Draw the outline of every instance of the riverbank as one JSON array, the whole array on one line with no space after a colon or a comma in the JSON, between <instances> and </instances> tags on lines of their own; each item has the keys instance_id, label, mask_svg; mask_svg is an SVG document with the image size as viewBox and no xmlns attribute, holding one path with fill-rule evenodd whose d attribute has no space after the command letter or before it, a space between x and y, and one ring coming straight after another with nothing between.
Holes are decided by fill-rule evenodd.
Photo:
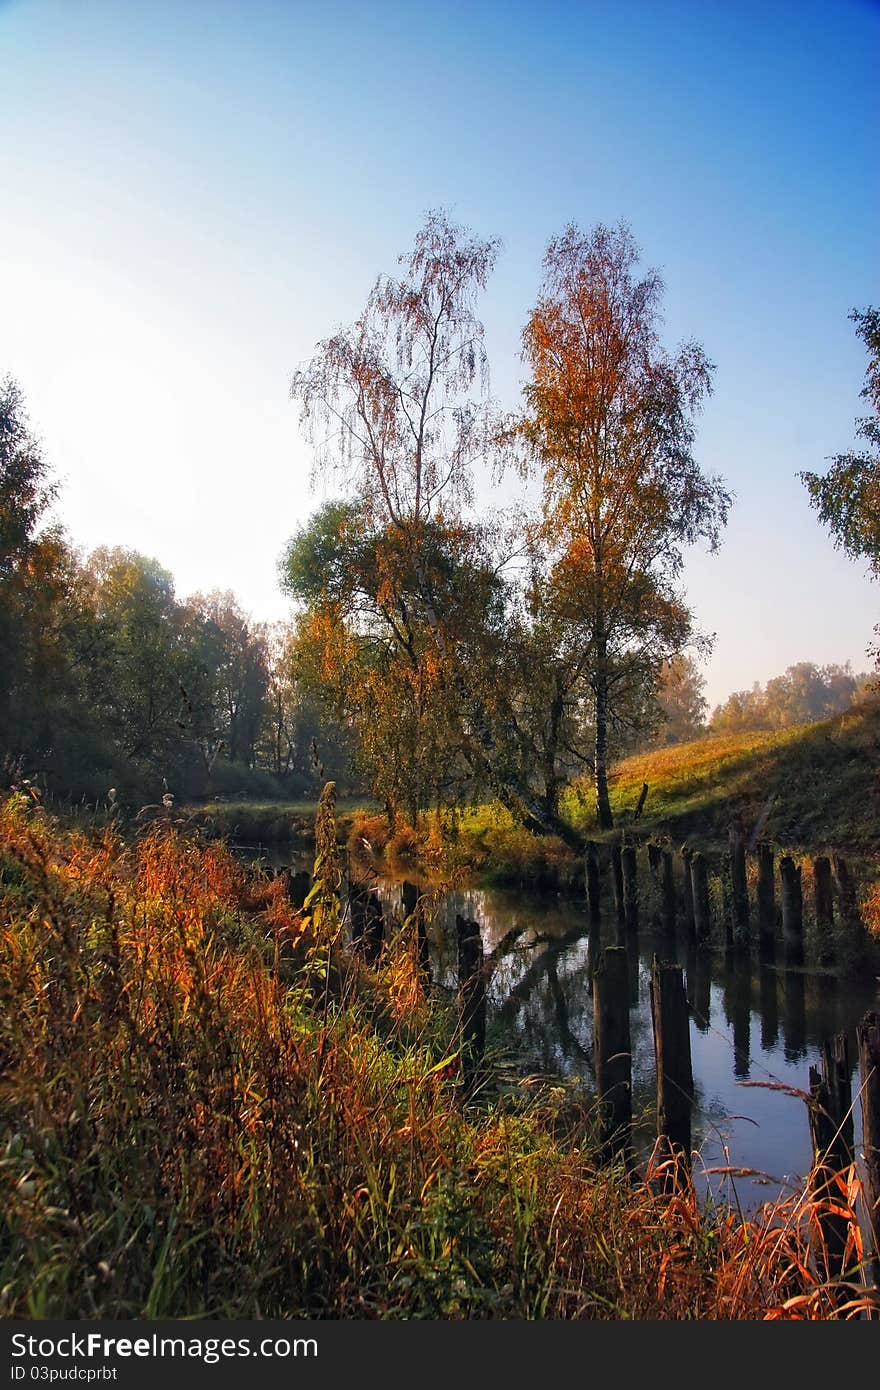
<instances>
[{"instance_id":1,"label":"riverbank","mask_svg":"<svg viewBox=\"0 0 880 1390\"><path fill-rule=\"evenodd\" d=\"M375 970L344 947L334 886L335 827L326 825L306 914L291 907L280 880L254 874L219 844L206 844L161 824L125 841L112 830L63 831L34 804L15 796L0 809L0 961L2 1076L0 1315L7 1317L329 1317L682 1318L829 1317L836 1312L810 1241L810 1207L803 1199L747 1222L730 1210L701 1211L690 1186L672 1200L597 1163L593 1101L567 1086L491 1078L470 1102L461 1091L453 1021L443 999L426 989L407 931L394 930Z\"/></svg>"}]
</instances>

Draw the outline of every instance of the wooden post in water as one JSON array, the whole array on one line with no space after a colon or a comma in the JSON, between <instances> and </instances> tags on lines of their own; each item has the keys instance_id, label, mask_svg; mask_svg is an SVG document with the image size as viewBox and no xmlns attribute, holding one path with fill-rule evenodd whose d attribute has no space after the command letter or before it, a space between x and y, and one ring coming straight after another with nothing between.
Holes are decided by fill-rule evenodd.
<instances>
[{"instance_id":1,"label":"wooden post in water","mask_svg":"<svg viewBox=\"0 0 880 1390\"><path fill-rule=\"evenodd\" d=\"M625 845L622 850L621 857L623 881L623 894L625 923L627 931L633 932L638 930L639 920L639 904L637 854L635 845L630 843Z\"/></svg>"},{"instance_id":2,"label":"wooden post in water","mask_svg":"<svg viewBox=\"0 0 880 1390\"><path fill-rule=\"evenodd\" d=\"M840 919L846 927L859 929L863 926L858 906L856 885L846 861L839 855L835 853L832 857L834 884L837 893Z\"/></svg>"},{"instance_id":3,"label":"wooden post in water","mask_svg":"<svg viewBox=\"0 0 880 1390\"><path fill-rule=\"evenodd\" d=\"M750 944L750 917L746 862L746 855L744 838L739 825L733 825L729 830L732 930L734 950L748 952Z\"/></svg>"},{"instance_id":4,"label":"wooden post in water","mask_svg":"<svg viewBox=\"0 0 880 1390\"><path fill-rule=\"evenodd\" d=\"M312 886L311 874L306 870L290 871L288 886L288 896L291 903L295 908L301 909Z\"/></svg>"},{"instance_id":5,"label":"wooden post in water","mask_svg":"<svg viewBox=\"0 0 880 1390\"><path fill-rule=\"evenodd\" d=\"M811 1180L812 1194L819 1204L819 1222L823 1237L823 1262L828 1280L839 1280L843 1274L848 1225L846 1217L824 1208L840 1205L839 1177L853 1161L853 1125L849 1059L846 1033L839 1033L821 1045L821 1071L811 1066L809 1072L811 1100L809 1118L814 1154L814 1168Z\"/></svg>"},{"instance_id":6,"label":"wooden post in water","mask_svg":"<svg viewBox=\"0 0 880 1390\"><path fill-rule=\"evenodd\" d=\"M732 895L731 876L731 856L729 852L724 852L721 857L722 918L724 926L726 952L732 952L734 943Z\"/></svg>"},{"instance_id":7,"label":"wooden post in water","mask_svg":"<svg viewBox=\"0 0 880 1390\"><path fill-rule=\"evenodd\" d=\"M595 923L600 922L601 912L599 847L596 842L590 841L586 843L585 854L585 875L589 917L590 922Z\"/></svg>"},{"instance_id":8,"label":"wooden post in water","mask_svg":"<svg viewBox=\"0 0 880 1390\"><path fill-rule=\"evenodd\" d=\"M593 980L594 1030L596 1085L601 1108L601 1134L603 1155L606 1160L628 1152L631 1138L631 1107L632 1103L628 960L626 950L621 947L606 947L600 954Z\"/></svg>"},{"instance_id":9,"label":"wooden post in water","mask_svg":"<svg viewBox=\"0 0 880 1390\"><path fill-rule=\"evenodd\" d=\"M425 913L420 898L418 887L406 879L402 885L401 895L404 920L414 920L418 961L423 974L430 980L430 957L426 930Z\"/></svg>"},{"instance_id":10,"label":"wooden post in water","mask_svg":"<svg viewBox=\"0 0 880 1390\"><path fill-rule=\"evenodd\" d=\"M866 1197L873 1240L873 1278L875 1286L880 1288L880 1012L870 1011L863 1016L856 1029L860 1070L863 1146L867 1176Z\"/></svg>"},{"instance_id":11,"label":"wooden post in water","mask_svg":"<svg viewBox=\"0 0 880 1390\"><path fill-rule=\"evenodd\" d=\"M814 888L814 906L818 939L818 956L820 965L829 965L834 962L835 954L833 938L834 922L832 872L830 859L824 855L813 860Z\"/></svg>"},{"instance_id":12,"label":"wooden post in water","mask_svg":"<svg viewBox=\"0 0 880 1390\"><path fill-rule=\"evenodd\" d=\"M479 922L456 915L456 924L458 951L458 1017L462 1064L462 1078L466 1092L471 1091L479 1074L485 1050L486 1020L486 1002L484 972L484 954Z\"/></svg>"},{"instance_id":13,"label":"wooden post in water","mask_svg":"<svg viewBox=\"0 0 880 1390\"><path fill-rule=\"evenodd\" d=\"M382 946L384 931L384 917L380 898L377 893L372 891L367 894L364 941L366 958L371 965L375 965L378 961Z\"/></svg>"},{"instance_id":14,"label":"wooden post in water","mask_svg":"<svg viewBox=\"0 0 880 1390\"><path fill-rule=\"evenodd\" d=\"M611 854L612 880L615 908L618 926L623 927L626 921L624 899L622 860L622 848L619 842L612 843Z\"/></svg>"},{"instance_id":15,"label":"wooden post in water","mask_svg":"<svg viewBox=\"0 0 880 1390\"><path fill-rule=\"evenodd\" d=\"M682 1158L686 1165L690 1166L691 1132L691 1112L693 1089L688 1009L682 969L679 965L661 963L654 957L651 981L651 1000L657 1083L657 1119L658 1133L668 1154Z\"/></svg>"},{"instance_id":16,"label":"wooden post in water","mask_svg":"<svg viewBox=\"0 0 880 1390\"><path fill-rule=\"evenodd\" d=\"M787 967L801 967L804 961L803 938L803 913L801 875L801 866L796 864L790 856L783 856L779 862L781 885L782 920L785 963Z\"/></svg>"},{"instance_id":17,"label":"wooden post in water","mask_svg":"<svg viewBox=\"0 0 880 1390\"><path fill-rule=\"evenodd\" d=\"M663 929L670 937L674 938L676 926L676 890L674 874L674 862L671 850L662 849L662 917Z\"/></svg>"},{"instance_id":18,"label":"wooden post in water","mask_svg":"<svg viewBox=\"0 0 880 1390\"><path fill-rule=\"evenodd\" d=\"M711 936L712 918L706 859L700 851L695 851L690 860L690 869L691 873L694 929L698 944L704 946L708 944Z\"/></svg>"},{"instance_id":19,"label":"wooden post in water","mask_svg":"<svg viewBox=\"0 0 880 1390\"><path fill-rule=\"evenodd\" d=\"M757 845L758 876L757 893L759 943L759 952L762 960L771 960L775 954L775 927L776 923L774 867L774 853L771 845L764 840Z\"/></svg>"},{"instance_id":20,"label":"wooden post in water","mask_svg":"<svg viewBox=\"0 0 880 1390\"><path fill-rule=\"evenodd\" d=\"M692 867L693 851L685 844L681 851L683 865L684 883L683 894L685 923L688 933L694 932L695 927L694 904L694 892L692 876Z\"/></svg>"},{"instance_id":21,"label":"wooden post in water","mask_svg":"<svg viewBox=\"0 0 880 1390\"><path fill-rule=\"evenodd\" d=\"M649 868L651 872L655 876L659 874L662 861L662 849L660 845L652 841L648 845L648 852Z\"/></svg>"}]
</instances>

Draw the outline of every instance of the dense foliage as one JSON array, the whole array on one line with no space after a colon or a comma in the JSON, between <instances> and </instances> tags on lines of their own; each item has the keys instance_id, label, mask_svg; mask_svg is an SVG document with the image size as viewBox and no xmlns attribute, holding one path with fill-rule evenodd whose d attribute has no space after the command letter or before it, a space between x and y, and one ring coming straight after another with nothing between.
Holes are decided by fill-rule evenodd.
<instances>
[{"instance_id":1,"label":"dense foliage","mask_svg":"<svg viewBox=\"0 0 880 1390\"><path fill-rule=\"evenodd\" d=\"M31 430L17 384L8 379L0 390L0 764L7 782L26 778L65 798L156 801L162 794L179 798L235 791L269 796L314 789L318 765L346 777L348 746L344 731L320 721L314 702L297 684L289 629L252 622L229 592L177 598L171 574L154 560L127 549L102 547L86 557L76 552L50 516L56 490L40 445Z\"/></svg>"}]
</instances>

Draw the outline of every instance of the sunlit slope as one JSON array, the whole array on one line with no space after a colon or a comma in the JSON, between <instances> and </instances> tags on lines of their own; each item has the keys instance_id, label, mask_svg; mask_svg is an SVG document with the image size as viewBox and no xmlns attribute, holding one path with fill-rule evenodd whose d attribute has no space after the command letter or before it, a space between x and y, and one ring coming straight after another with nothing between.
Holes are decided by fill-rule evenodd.
<instances>
[{"instance_id":1,"label":"sunlit slope","mask_svg":"<svg viewBox=\"0 0 880 1390\"><path fill-rule=\"evenodd\" d=\"M828 848L871 855L880 850L880 699L828 720L775 732L759 732L713 737L632 757L614 768L612 799L618 825L630 820L644 782L649 788L639 826L679 836L724 837L734 814L741 813L747 827L754 827L772 795L774 799L766 823L766 833L783 845L807 849Z\"/></svg>"}]
</instances>

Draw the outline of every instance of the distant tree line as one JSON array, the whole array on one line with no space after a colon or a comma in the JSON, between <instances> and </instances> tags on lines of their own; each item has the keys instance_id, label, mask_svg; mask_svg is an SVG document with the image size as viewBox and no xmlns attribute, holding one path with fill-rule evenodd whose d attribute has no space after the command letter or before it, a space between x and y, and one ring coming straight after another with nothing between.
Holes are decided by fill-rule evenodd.
<instances>
[{"instance_id":1,"label":"distant tree line","mask_svg":"<svg viewBox=\"0 0 880 1390\"><path fill-rule=\"evenodd\" d=\"M849 663L845 665L828 664L823 666L802 662L791 666L781 675L770 680L763 686L757 683L751 689L732 693L724 703L716 706L708 730L713 733L734 733L751 730L773 730L813 722L842 713L854 704L876 692L877 674L865 673L854 674Z\"/></svg>"},{"instance_id":2,"label":"distant tree line","mask_svg":"<svg viewBox=\"0 0 880 1390\"><path fill-rule=\"evenodd\" d=\"M8 377L0 386L0 762L6 782L27 777L63 797L103 800L113 787L117 798L152 800L167 792L180 799L235 791L269 796L313 789L320 770L346 781L350 746L343 730L330 726L298 684L288 626L253 623L228 591L176 598L172 576L154 560L118 546L79 555L56 525L45 524L57 492L40 446L30 428L19 387Z\"/></svg>"}]
</instances>

